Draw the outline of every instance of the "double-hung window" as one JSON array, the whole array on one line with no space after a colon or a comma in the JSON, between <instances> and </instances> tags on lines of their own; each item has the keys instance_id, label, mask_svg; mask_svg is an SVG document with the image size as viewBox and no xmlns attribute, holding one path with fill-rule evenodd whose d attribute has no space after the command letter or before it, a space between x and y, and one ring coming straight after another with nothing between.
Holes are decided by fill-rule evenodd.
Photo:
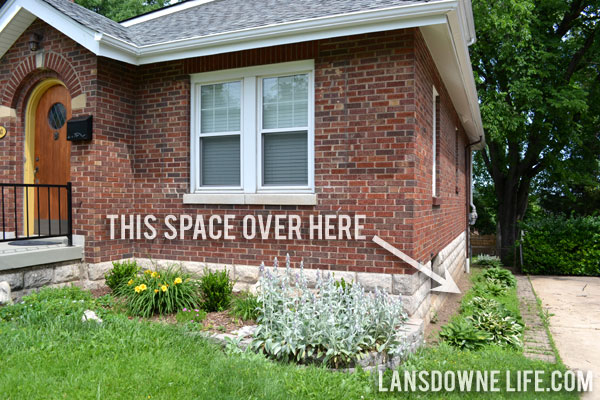
<instances>
[{"instance_id":1,"label":"double-hung window","mask_svg":"<svg viewBox=\"0 0 600 400\"><path fill-rule=\"evenodd\" d=\"M192 194L222 194L233 195L228 200L223 195L217 198L232 203L260 203L262 193L264 199L273 194L286 195L286 199L293 199L293 194L314 194L314 93L313 78L314 62L311 60L205 73L192 75L191 144L191 184ZM252 195L244 197L234 195Z\"/></svg>"}]
</instances>

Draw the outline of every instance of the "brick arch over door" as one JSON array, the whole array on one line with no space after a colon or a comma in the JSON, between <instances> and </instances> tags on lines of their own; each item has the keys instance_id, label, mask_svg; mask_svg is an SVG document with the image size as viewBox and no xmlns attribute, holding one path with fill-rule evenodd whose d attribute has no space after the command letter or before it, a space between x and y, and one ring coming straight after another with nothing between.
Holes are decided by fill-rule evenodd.
<instances>
[{"instance_id":1,"label":"brick arch over door","mask_svg":"<svg viewBox=\"0 0 600 400\"><path fill-rule=\"evenodd\" d=\"M51 77L53 71L59 79L64 83L73 98L82 93L82 88L79 76L67 59L61 55L53 52L47 52L42 55L32 55L24 59L17 67L13 69L11 77L5 87L2 97L1 105L16 109L21 92L26 92L34 86L30 79L36 80L36 75L46 75L45 72L49 72ZM41 56L42 60L36 58ZM38 68L38 63L42 65Z\"/></svg>"}]
</instances>

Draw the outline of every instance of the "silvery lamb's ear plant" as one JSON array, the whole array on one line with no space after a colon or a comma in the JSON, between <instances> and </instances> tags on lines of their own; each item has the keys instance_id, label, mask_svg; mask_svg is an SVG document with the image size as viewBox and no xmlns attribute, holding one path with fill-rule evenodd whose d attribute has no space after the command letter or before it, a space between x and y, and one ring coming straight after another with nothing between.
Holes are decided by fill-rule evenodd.
<instances>
[{"instance_id":1,"label":"silvery lamb's ear plant","mask_svg":"<svg viewBox=\"0 0 600 400\"><path fill-rule=\"evenodd\" d=\"M333 274L317 271L315 290L309 289L302 262L298 273L291 272L289 255L287 256L285 270L280 269L276 260L271 271L261 265L260 290L259 294L260 316L252 345L254 349L276 359L301 363L322 363L332 367L350 366L373 350L390 356L401 354L404 348L400 331L407 317L403 310L400 299L378 290L374 293L368 293L357 283L348 284L343 287L335 281Z\"/></svg>"}]
</instances>

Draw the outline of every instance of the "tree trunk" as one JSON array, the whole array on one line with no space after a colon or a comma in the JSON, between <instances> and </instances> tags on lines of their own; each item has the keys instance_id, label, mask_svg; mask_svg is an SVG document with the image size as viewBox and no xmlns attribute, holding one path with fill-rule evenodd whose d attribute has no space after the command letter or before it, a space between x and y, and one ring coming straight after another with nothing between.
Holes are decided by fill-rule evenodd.
<instances>
[{"instance_id":1,"label":"tree trunk","mask_svg":"<svg viewBox=\"0 0 600 400\"><path fill-rule=\"evenodd\" d=\"M498 218L500 229L500 244L499 255L504 265L509 266L516 266L516 249L515 245L518 235L518 224L516 216L516 205L512 204L506 204L508 205L499 207L498 214Z\"/></svg>"},{"instance_id":2,"label":"tree trunk","mask_svg":"<svg viewBox=\"0 0 600 400\"><path fill-rule=\"evenodd\" d=\"M519 237L520 232L519 223L524 217L527 207L527 201L530 185L530 181L525 177L514 176L512 180L508 179L504 180L503 185L500 185L501 190L497 191L499 202L497 213L497 218L499 226L499 246L498 253L504 265L514 267L518 266L517 259L517 250L516 243Z\"/></svg>"}]
</instances>

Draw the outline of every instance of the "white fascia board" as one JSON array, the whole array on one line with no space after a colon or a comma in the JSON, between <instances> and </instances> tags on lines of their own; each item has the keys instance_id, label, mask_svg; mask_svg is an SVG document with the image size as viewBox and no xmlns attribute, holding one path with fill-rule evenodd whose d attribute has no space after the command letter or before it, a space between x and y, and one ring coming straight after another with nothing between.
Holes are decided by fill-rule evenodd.
<instances>
[{"instance_id":1,"label":"white fascia board","mask_svg":"<svg viewBox=\"0 0 600 400\"><path fill-rule=\"evenodd\" d=\"M133 44L107 34L100 33L96 33L94 38L98 44L98 50L96 55L118 60L123 62L135 65L139 65L139 56L140 52L137 46Z\"/></svg>"},{"instance_id":2,"label":"white fascia board","mask_svg":"<svg viewBox=\"0 0 600 400\"><path fill-rule=\"evenodd\" d=\"M456 44L448 23L438 25L422 27L421 31L434 62L461 122L467 133L470 142L476 142L483 133L481 127L477 96L474 90L474 81L473 76L469 74L470 69L464 66L465 61L460 59L461 52ZM468 54L466 54L466 63L470 68Z\"/></svg>"},{"instance_id":3,"label":"white fascia board","mask_svg":"<svg viewBox=\"0 0 600 400\"><path fill-rule=\"evenodd\" d=\"M191 0L176 4L165 9L159 9L144 15L138 16L122 22L120 24L125 27L127 27L151 20L167 15L177 12L181 11L214 1L215 0Z\"/></svg>"},{"instance_id":4,"label":"white fascia board","mask_svg":"<svg viewBox=\"0 0 600 400\"><path fill-rule=\"evenodd\" d=\"M480 143L472 148L477 149L483 148L485 141L485 136L480 112L478 96L468 48L460 33L461 25L455 12L448 13L448 28L452 36L459 66L459 71L462 77L464 90L468 99L471 113L470 123L472 124L471 130L473 134L471 138L475 141L482 139Z\"/></svg>"},{"instance_id":5,"label":"white fascia board","mask_svg":"<svg viewBox=\"0 0 600 400\"><path fill-rule=\"evenodd\" d=\"M83 26L43 1L29 0L18 0L22 7L57 30L81 45L93 53L98 55L98 43L95 39L96 32Z\"/></svg>"}]
</instances>

